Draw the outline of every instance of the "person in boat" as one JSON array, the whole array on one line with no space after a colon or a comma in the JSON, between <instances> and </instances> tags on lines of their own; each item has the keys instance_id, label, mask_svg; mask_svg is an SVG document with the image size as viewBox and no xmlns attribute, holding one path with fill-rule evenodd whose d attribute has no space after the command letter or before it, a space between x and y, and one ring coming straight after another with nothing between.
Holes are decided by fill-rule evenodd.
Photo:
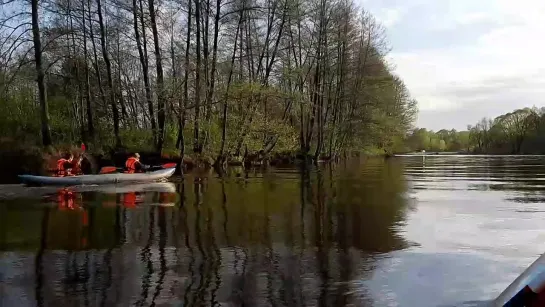
<instances>
[{"instance_id":1,"label":"person in boat","mask_svg":"<svg viewBox=\"0 0 545 307\"><path fill-rule=\"evenodd\" d=\"M126 160L125 165L125 173L130 173L128 174L135 173L144 172L148 167L140 162L140 155L137 153L135 153L132 155Z\"/></svg>"},{"instance_id":2,"label":"person in boat","mask_svg":"<svg viewBox=\"0 0 545 307\"><path fill-rule=\"evenodd\" d=\"M81 161L81 156L75 164L74 161L74 157L71 153L67 153L57 161L56 176L58 177L73 176L73 170L75 169L79 169Z\"/></svg>"}]
</instances>

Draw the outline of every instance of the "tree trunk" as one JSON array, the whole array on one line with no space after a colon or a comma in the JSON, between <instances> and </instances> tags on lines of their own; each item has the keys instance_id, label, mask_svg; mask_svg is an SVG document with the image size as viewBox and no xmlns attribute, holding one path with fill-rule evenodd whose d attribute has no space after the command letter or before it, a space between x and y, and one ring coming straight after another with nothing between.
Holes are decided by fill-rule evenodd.
<instances>
[{"instance_id":1,"label":"tree trunk","mask_svg":"<svg viewBox=\"0 0 545 307\"><path fill-rule=\"evenodd\" d=\"M106 99L102 81L101 73L99 68L97 50L96 43L94 35L93 18L92 20L91 9L91 4L90 0L88 0L88 14L90 37L92 43L93 51L93 60L94 58L93 64L96 75L100 95L102 104L105 105L106 103Z\"/></svg>"},{"instance_id":2,"label":"tree trunk","mask_svg":"<svg viewBox=\"0 0 545 307\"><path fill-rule=\"evenodd\" d=\"M237 48L238 37L240 32L241 25L242 25L244 9L245 7L243 6L242 10L241 10L237 26L236 34L235 34L233 50L231 58L230 68L227 82L227 86L225 94L223 101L222 120L222 137L221 141L220 152L216 164L220 165L224 161L226 138L227 122L228 102L228 98L229 90L232 79Z\"/></svg>"},{"instance_id":3,"label":"tree trunk","mask_svg":"<svg viewBox=\"0 0 545 307\"><path fill-rule=\"evenodd\" d=\"M163 146L165 133L164 129L165 123L165 111L164 88L164 81L161 55L157 28L156 21L156 17L154 5L154 0L148 0L149 7L149 11L154 43L155 49L154 47L156 62L157 83L158 111L158 132L156 148L157 152L161 153Z\"/></svg>"},{"instance_id":4,"label":"tree trunk","mask_svg":"<svg viewBox=\"0 0 545 307\"><path fill-rule=\"evenodd\" d=\"M142 34L142 41L140 44L140 36L137 29L137 25L135 21L135 38L137 38L137 45L140 45L139 54L141 64L143 73L143 79L145 87L145 94L148 107L148 111L150 116L150 122L152 130L153 140L154 144L157 144L157 125L156 121L154 108L151 91L151 87L149 77L149 61L147 49L146 28L145 30L144 13L142 1L143 0L139 0L140 22ZM133 0L133 6L136 6L136 2L137 1Z\"/></svg>"},{"instance_id":5,"label":"tree trunk","mask_svg":"<svg viewBox=\"0 0 545 307\"><path fill-rule=\"evenodd\" d=\"M49 114L47 97L45 83L45 74L42 61L42 48L40 36L38 4L38 0L31 0L32 14L32 27L34 50L35 60L35 64L37 75L37 81L40 107L41 121L41 125L42 143L44 146L48 146L52 144L49 122Z\"/></svg>"},{"instance_id":6,"label":"tree trunk","mask_svg":"<svg viewBox=\"0 0 545 307\"><path fill-rule=\"evenodd\" d=\"M116 47L117 65L118 63L117 72L117 94L119 98L119 102L121 106L121 121L126 123L127 121L128 114L126 105L123 93L122 74L123 67L122 66L121 51L120 44L121 46L120 35L120 31L118 27L116 35ZM121 15L120 9L118 7L118 14Z\"/></svg>"},{"instance_id":7,"label":"tree trunk","mask_svg":"<svg viewBox=\"0 0 545 307\"><path fill-rule=\"evenodd\" d=\"M172 79L171 83L173 88L177 87L179 83L180 79L180 75L178 70L179 64L176 56L174 32L175 30L174 25L175 27L175 19L173 18L171 19L170 38L170 54L172 69L172 73L171 77ZM178 125L180 128L180 122L179 122L181 118L179 113L177 119L175 116L176 113L174 109L174 97L175 95L178 102L178 106L182 106L182 97L173 89L169 97L172 102L169 105L171 112L172 121L178 120ZM176 143L176 148L178 148L178 143ZM178 109L181 111L181 108Z\"/></svg>"},{"instance_id":8,"label":"tree trunk","mask_svg":"<svg viewBox=\"0 0 545 307\"><path fill-rule=\"evenodd\" d=\"M196 38L196 53L195 92L195 108L194 131L194 142L193 149L194 153L200 154L202 152L202 148L199 140L199 136L200 106L200 94L201 90L200 85L201 56L201 51L200 47L201 42L200 23L200 0L195 0Z\"/></svg>"},{"instance_id":9,"label":"tree trunk","mask_svg":"<svg viewBox=\"0 0 545 307\"><path fill-rule=\"evenodd\" d=\"M108 85L110 105L111 105L113 116L114 134L116 143L116 147L121 147L121 141L119 133L119 112L117 108L117 104L115 98L113 82L111 64L106 44L106 36L104 23L103 21L101 0L96 0L97 4L97 10L99 19L100 33L100 37L103 57L106 67Z\"/></svg>"},{"instance_id":10,"label":"tree trunk","mask_svg":"<svg viewBox=\"0 0 545 307\"><path fill-rule=\"evenodd\" d=\"M209 77L209 87L207 93L206 100L207 108L207 114L206 114L208 125L205 137L203 142L205 147L208 142L211 116L211 108L212 100L214 96L215 86L215 80L217 60L217 49L219 33L219 25L221 6L221 0L216 0L216 8L214 20L214 34L212 50L212 58L211 71ZM209 4L209 0L207 3Z\"/></svg>"},{"instance_id":11,"label":"tree trunk","mask_svg":"<svg viewBox=\"0 0 545 307\"><path fill-rule=\"evenodd\" d=\"M75 31L74 31L72 10L71 5L72 5L71 0L67 0L67 13L69 21L69 27L71 35L71 48L69 47L68 53L69 57L75 59L75 76L77 87L77 99L74 100L74 104L78 107L76 109L77 113L74 119L76 122L76 126L79 122L80 138L81 142L85 143L87 138L85 129L84 98L83 88L82 81L80 77L80 60L76 56L77 52L76 47Z\"/></svg>"},{"instance_id":12,"label":"tree trunk","mask_svg":"<svg viewBox=\"0 0 545 307\"><path fill-rule=\"evenodd\" d=\"M87 60L88 56L87 41L87 37L85 11L85 2L86 1L82 0L82 17L83 39L83 43L85 66L85 92L87 123L87 130L89 138L93 141L95 140L95 132L92 109L90 90L90 85L89 68Z\"/></svg>"},{"instance_id":13,"label":"tree trunk","mask_svg":"<svg viewBox=\"0 0 545 307\"><path fill-rule=\"evenodd\" d=\"M180 113L179 124L178 141L180 148L180 155L183 159L185 152L185 142L184 138L185 118L186 113L185 106L187 103L189 98L188 89L189 67L189 63L191 35L192 9L192 1L189 1L188 4L187 27L186 40L185 55L184 64L184 81L183 100L180 100Z\"/></svg>"}]
</instances>

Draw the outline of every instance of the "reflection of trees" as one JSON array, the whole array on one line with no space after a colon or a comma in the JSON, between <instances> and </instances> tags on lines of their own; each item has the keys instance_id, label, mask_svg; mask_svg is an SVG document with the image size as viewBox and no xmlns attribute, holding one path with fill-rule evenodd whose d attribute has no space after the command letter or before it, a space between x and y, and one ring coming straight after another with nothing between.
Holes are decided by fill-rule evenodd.
<instances>
[{"instance_id":1,"label":"reflection of trees","mask_svg":"<svg viewBox=\"0 0 545 307\"><path fill-rule=\"evenodd\" d=\"M197 306L196 303L203 300L203 296L205 272L205 261L206 255L203 249L202 239L201 224L202 207L201 206L201 193L202 185L198 183L194 183L194 192L195 198L194 207L196 212L195 231L194 230L195 239L200 258L197 275L199 282L192 302L189 306Z\"/></svg>"},{"instance_id":2,"label":"reflection of trees","mask_svg":"<svg viewBox=\"0 0 545 307\"><path fill-rule=\"evenodd\" d=\"M192 288L194 281L195 276L193 267L194 269L195 258L192 246L191 247L190 239L189 220L188 211L184 203L182 207L184 219L185 246L189 255L189 259L188 270L189 273L187 285L184 290L183 301L183 306L189 306L189 296L192 292ZM185 192L185 185L183 183L182 186L181 193ZM185 200L185 193L180 197Z\"/></svg>"},{"instance_id":3,"label":"reflection of trees","mask_svg":"<svg viewBox=\"0 0 545 307\"><path fill-rule=\"evenodd\" d=\"M363 171L352 162L344 168L340 170L334 178L338 196L334 207L335 215L342 214L346 218L344 223L331 223L340 227L348 227L347 232L339 237L339 241L348 240L347 244L361 251L370 253L385 252L405 248L407 244L400 235L396 234L396 229L405 219L406 200L403 194L406 188L401 167L396 162L384 163L380 160L366 159Z\"/></svg>"},{"instance_id":4,"label":"reflection of trees","mask_svg":"<svg viewBox=\"0 0 545 307\"><path fill-rule=\"evenodd\" d=\"M144 274L142 278L142 287L141 291L140 300L135 304L138 306L142 306L146 303L149 291L151 284L151 279L153 272L153 263L151 259L151 247L153 242L154 232L155 213L154 210L156 208L149 208L148 229L148 236L146 244L141 251L140 255L140 259L144 265L146 269Z\"/></svg>"},{"instance_id":5,"label":"reflection of trees","mask_svg":"<svg viewBox=\"0 0 545 307\"><path fill-rule=\"evenodd\" d=\"M43 233L48 244L41 257L66 257L65 252L49 254L48 248L70 251L73 263L70 272L83 272L74 279L85 287L54 289L40 292L48 296L71 298L83 302L145 306L165 302L177 302L186 306L214 305L227 303L250 306L271 305L361 305L366 292L353 282L367 278L376 266L374 255L404 248L407 244L396 231L405 218L406 203L403 194L406 189L401 164L370 159L338 165L334 168L305 169L274 176L255 176L243 182L231 177L198 182L186 179L178 185L179 203L174 207L145 206L155 202L156 194L145 195L143 204L131 209L99 205L105 198L96 198L90 203L83 203L90 217L86 232L79 231L78 216L73 212L52 211L43 215L51 219ZM49 269L35 272L53 283L57 280L54 261L40 261ZM78 245L81 233L90 235L87 246ZM58 235L61 231L79 234ZM17 214L8 210L7 215Z\"/></svg>"},{"instance_id":6,"label":"reflection of trees","mask_svg":"<svg viewBox=\"0 0 545 307\"><path fill-rule=\"evenodd\" d=\"M158 237L159 244L158 249L159 247L159 256L160 266L159 275L159 279L156 286L155 292L152 299L152 305L155 305L155 301L159 295L162 289L167 269L166 263L165 252L166 241L167 237L166 226L166 222L165 211L163 207L156 208L159 212L158 218L159 234L159 239Z\"/></svg>"},{"instance_id":7,"label":"reflection of trees","mask_svg":"<svg viewBox=\"0 0 545 307\"><path fill-rule=\"evenodd\" d=\"M44 209L41 225L41 237L40 244L35 260L35 294L36 302L38 306L43 306L44 302L43 293L42 294L44 281L43 270L43 259L44 253L47 247L47 232L49 221L49 209Z\"/></svg>"}]
</instances>

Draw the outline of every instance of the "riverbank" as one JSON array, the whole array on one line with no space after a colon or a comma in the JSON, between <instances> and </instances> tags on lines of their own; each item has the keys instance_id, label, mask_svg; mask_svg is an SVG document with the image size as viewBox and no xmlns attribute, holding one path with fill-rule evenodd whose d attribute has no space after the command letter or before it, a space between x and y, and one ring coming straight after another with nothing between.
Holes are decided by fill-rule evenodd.
<instances>
[{"instance_id":1,"label":"riverbank","mask_svg":"<svg viewBox=\"0 0 545 307\"><path fill-rule=\"evenodd\" d=\"M410 156L415 155L413 156L430 155L472 155L472 153L466 151L452 152L428 151L424 152L416 151L414 152L396 153L391 155L399 155Z\"/></svg>"},{"instance_id":2,"label":"riverbank","mask_svg":"<svg viewBox=\"0 0 545 307\"><path fill-rule=\"evenodd\" d=\"M96 174L103 166L115 166L122 167L129 155L135 151L125 148L118 149L108 148L101 148L93 145L91 149L84 150L77 145L58 145L45 148L38 146L21 143L11 139L0 139L0 168L3 172L0 176L0 183L18 183L18 175L24 174L45 175L52 175L56 168L56 162L64 153L71 152L76 159L83 155L82 169L87 173ZM338 158L321 157L316 161L310 156L305 156L296 151L273 152L267 155L262 152L248 153L242 156L226 156L221 165L215 165L216 157L208 154L187 154L182 158L179 153L172 150L166 150L161 154L151 151L139 151L142 163L149 165L156 165L175 162L178 166L177 174L195 169L206 170L213 168L220 172L230 166L235 166L247 168L260 167L293 167L298 165L315 163L319 164L354 156L382 156L376 152L370 153L347 153Z\"/></svg>"},{"instance_id":3,"label":"riverbank","mask_svg":"<svg viewBox=\"0 0 545 307\"><path fill-rule=\"evenodd\" d=\"M79 146L82 144L57 144L46 148L33 144L23 142L10 138L0 138L0 168L3 172L0 176L0 183L19 183L18 175L25 174L42 175L51 176L56 169L56 162L64 153L71 152L76 159L83 155L82 170L87 174L97 174L102 167L109 166L123 167L126 160L130 154L136 152L140 154L142 163L149 165L158 165L166 163L176 163L178 166L176 174L194 170L207 172L214 168L218 173L222 173L229 167L257 168L276 167L281 168L335 162L353 157L388 157L392 155L379 148L365 148L360 151L348 151L332 157L326 156L321 156L317 159L312 155L305 155L296 150L273 151L265 155L263 151L251 152L246 152L238 156L234 155L227 155L218 163L217 153L210 153L196 154L187 151L182 159L178 148L165 148L162 153L158 153L142 144L137 143L121 148L114 148L97 144L86 144L85 151Z\"/></svg>"},{"instance_id":4,"label":"riverbank","mask_svg":"<svg viewBox=\"0 0 545 307\"><path fill-rule=\"evenodd\" d=\"M499 153L493 152L489 153L467 152L423 152L425 153L419 152L410 152L408 153L400 153L388 155L390 157L398 157L421 156L545 156L545 153L535 153L537 154L529 153L519 153L515 154L503 153Z\"/></svg>"}]
</instances>

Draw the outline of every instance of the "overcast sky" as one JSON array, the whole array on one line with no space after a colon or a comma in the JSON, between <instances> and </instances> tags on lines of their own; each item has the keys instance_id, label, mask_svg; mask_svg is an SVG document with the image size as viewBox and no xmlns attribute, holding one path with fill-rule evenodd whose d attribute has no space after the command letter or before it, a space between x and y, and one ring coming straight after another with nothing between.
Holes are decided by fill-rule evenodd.
<instances>
[{"instance_id":1,"label":"overcast sky","mask_svg":"<svg viewBox=\"0 0 545 307\"><path fill-rule=\"evenodd\" d=\"M476 123L481 117L494 117L518 108L545 105L545 0L359 0L387 29L388 39L393 49L389 56L389 60L419 103L419 113L417 126L437 130L444 128L466 129L466 125Z\"/></svg>"}]
</instances>

